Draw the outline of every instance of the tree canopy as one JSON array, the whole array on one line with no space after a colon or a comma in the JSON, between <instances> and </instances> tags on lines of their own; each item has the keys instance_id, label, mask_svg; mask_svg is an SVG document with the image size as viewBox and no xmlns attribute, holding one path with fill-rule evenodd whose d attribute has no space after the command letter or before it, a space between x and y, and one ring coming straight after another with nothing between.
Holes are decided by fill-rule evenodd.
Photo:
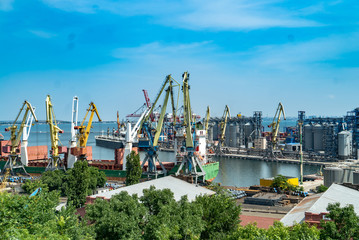
<instances>
[{"instance_id":1,"label":"tree canopy","mask_svg":"<svg viewBox=\"0 0 359 240\"><path fill-rule=\"evenodd\" d=\"M132 152L130 154L126 156L126 185L132 185L140 182L141 174L142 176L142 171L140 163L140 158L138 154L134 151L130 151Z\"/></svg>"}]
</instances>

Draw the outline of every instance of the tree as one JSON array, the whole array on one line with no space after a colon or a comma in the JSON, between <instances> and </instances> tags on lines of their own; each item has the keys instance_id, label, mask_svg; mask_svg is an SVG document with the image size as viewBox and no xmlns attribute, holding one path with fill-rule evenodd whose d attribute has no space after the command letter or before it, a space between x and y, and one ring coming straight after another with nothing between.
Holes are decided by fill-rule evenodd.
<instances>
[{"instance_id":1,"label":"tree","mask_svg":"<svg viewBox=\"0 0 359 240\"><path fill-rule=\"evenodd\" d=\"M328 188L329 187L327 187L322 184L321 185L317 187L317 193L325 192Z\"/></svg>"},{"instance_id":2,"label":"tree","mask_svg":"<svg viewBox=\"0 0 359 240\"><path fill-rule=\"evenodd\" d=\"M239 216L241 212L240 206L237 206L235 201L228 196L224 194L218 194L210 196L205 195L203 196L198 196L194 202L203 209L203 219L205 222L205 228L203 232L202 230L201 237L203 239L222 239L227 235L235 232L239 225L240 221Z\"/></svg>"},{"instance_id":3,"label":"tree","mask_svg":"<svg viewBox=\"0 0 359 240\"><path fill-rule=\"evenodd\" d=\"M0 239L76 239L92 239L92 231L84 223L80 222L75 214L75 209L70 207L56 212L55 208L59 201L59 193L55 191L51 192L42 192L32 197L26 196L16 195L5 193L0 194Z\"/></svg>"},{"instance_id":4,"label":"tree","mask_svg":"<svg viewBox=\"0 0 359 240\"><path fill-rule=\"evenodd\" d=\"M131 152L130 154L126 156L126 185L131 185L136 184L140 182L141 174L142 176L142 171L140 163L140 158L138 154L136 152L132 151Z\"/></svg>"},{"instance_id":5,"label":"tree","mask_svg":"<svg viewBox=\"0 0 359 240\"><path fill-rule=\"evenodd\" d=\"M90 175L88 169L88 165L87 161L77 161L72 169L68 170L66 175L65 184L64 182L66 195L68 198L68 203L70 203L77 208L83 206L86 201L86 196L88 196L90 188L89 189L90 183Z\"/></svg>"},{"instance_id":6,"label":"tree","mask_svg":"<svg viewBox=\"0 0 359 240\"><path fill-rule=\"evenodd\" d=\"M340 203L336 203L332 204L328 204L327 210L329 211L328 217L332 220L330 221L322 221L321 226L322 228L320 236L321 239L359 239L359 218L355 213L353 205L348 205L342 208L340 207Z\"/></svg>"},{"instance_id":7,"label":"tree","mask_svg":"<svg viewBox=\"0 0 359 240\"><path fill-rule=\"evenodd\" d=\"M41 178L41 182L48 186L49 191L53 191L56 190L60 191L62 196L66 195L65 194L65 189L63 189L63 184L65 180L65 172L61 170L56 170L54 171L47 171L42 174Z\"/></svg>"},{"instance_id":8,"label":"tree","mask_svg":"<svg viewBox=\"0 0 359 240\"><path fill-rule=\"evenodd\" d=\"M295 186L289 183L287 177L286 177L282 175L277 175L274 179L272 185L271 183L271 187L278 188L279 188L285 191L286 190L295 190Z\"/></svg>"},{"instance_id":9,"label":"tree","mask_svg":"<svg viewBox=\"0 0 359 240\"><path fill-rule=\"evenodd\" d=\"M40 180L30 181L32 180L26 180L24 184L21 186L26 193L30 194L34 192L37 188L41 187L42 191L48 191L48 186L45 184Z\"/></svg>"},{"instance_id":10,"label":"tree","mask_svg":"<svg viewBox=\"0 0 359 240\"><path fill-rule=\"evenodd\" d=\"M88 170L90 179L89 186L89 187L91 191L90 195L91 194L92 194L94 190L98 187L103 187L107 181L106 176L104 172L98 170L97 168L93 167L89 167Z\"/></svg>"},{"instance_id":11,"label":"tree","mask_svg":"<svg viewBox=\"0 0 359 240\"><path fill-rule=\"evenodd\" d=\"M89 220L93 222L93 227L96 234L96 239L141 239L144 223L144 219L146 215L146 209L139 201L137 195L130 196L127 192L122 192L114 196L108 201L106 200L96 199L94 204L86 206L86 213Z\"/></svg>"}]
</instances>

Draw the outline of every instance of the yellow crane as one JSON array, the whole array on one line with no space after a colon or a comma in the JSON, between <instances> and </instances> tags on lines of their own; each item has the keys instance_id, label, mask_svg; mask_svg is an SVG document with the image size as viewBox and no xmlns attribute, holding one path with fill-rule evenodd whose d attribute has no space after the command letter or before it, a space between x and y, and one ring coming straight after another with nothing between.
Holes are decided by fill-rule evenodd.
<instances>
[{"instance_id":1,"label":"yellow crane","mask_svg":"<svg viewBox=\"0 0 359 240\"><path fill-rule=\"evenodd\" d=\"M228 120L228 119L232 118L230 116L230 110L227 104L225 107L225 109L222 118L222 120L220 124L220 129L219 144L220 148L222 146L224 146L225 134L227 124Z\"/></svg>"},{"instance_id":2,"label":"yellow crane","mask_svg":"<svg viewBox=\"0 0 359 240\"><path fill-rule=\"evenodd\" d=\"M5 131L10 131L11 133L10 142L11 140L10 146L7 146L6 152L9 152L10 154L2 172L6 172L6 169L9 169L12 176L16 175L15 170L16 169L24 170L22 171L27 175L29 175L26 171L19 155L18 149L23 131L24 127L26 126L26 122L28 114L31 113L33 116L36 122L38 121L34 112L34 110L30 103L26 101L25 100L16 118L11 127L5 129ZM17 121L23 111L25 111L23 117L22 121L19 127L17 125Z\"/></svg>"},{"instance_id":3,"label":"yellow crane","mask_svg":"<svg viewBox=\"0 0 359 240\"><path fill-rule=\"evenodd\" d=\"M286 120L284 109L284 108L281 102L278 105L275 115L272 122L268 127L272 128L271 133L271 141L273 149L275 149L277 148L278 138L279 129L281 118L282 113L283 115L283 119Z\"/></svg>"},{"instance_id":4,"label":"yellow crane","mask_svg":"<svg viewBox=\"0 0 359 240\"><path fill-rule=\"evenodd\" d=\"M51 139L51 146L50 157L48 165L46 168L46 172L48 170L52 170L61 169L65 170L63 159L61 159L60 154L63 153L62 149L63 148L59 149L59 133L63 133L63 130L62 130L58 127L51 100L50 95L47 95L47 97L45 101L46 111L46 122L49 126L49 130Z\"/></svg>"},{"instance_id":5,"label":"yellow crane","mask_svg":"<svg viewBox=\"0 0 359 240\"><path fill-rule=\"evenodd\" d=\"M189 73L185 71L182 76L183 80L182 86L183 96L183 127L185 130L184 138L185 136L184 147L184 153L182 161L175 175L178 176L182 171L184 175L195 177L195 183L197 184L198 177L203 177L205 180L205 172L202 166L202 163L198 157L196 153L196 148L198 145L197 140L195 118L192 113L189 90L190 89L189 80Z\"/></svg>"},{"instance_id":6,"label":"yellow crane","mask_svg":"<svg viewBox=\"0 0 359 240\"><path fill-rule=\"evenodd\" d=\"M96 114L98 119L100 122L102 121L97 110L97 109L96 105L92 102L91 102L84 118L80 126L75 126L75 129L78 129L78 141L77 148L72 148L73 152L72 154L76 156L81 160L86 160L86 147L88 139L92 125L94 114ZM86 127L85 122L87 117L90 112L90 116Z\"/></svg>"}]
</instances>

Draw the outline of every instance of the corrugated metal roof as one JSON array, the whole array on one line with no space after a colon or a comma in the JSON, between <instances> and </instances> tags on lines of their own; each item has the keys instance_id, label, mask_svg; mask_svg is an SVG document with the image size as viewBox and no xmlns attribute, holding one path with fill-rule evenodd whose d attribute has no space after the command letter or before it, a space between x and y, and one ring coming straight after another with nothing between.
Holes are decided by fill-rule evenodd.
<instances>
[{"instance_id":1,"label":"corrugated metal roof","mask_svg":"<svg viewBox=\"0 0 359 240\"><path fill-rule=\"evenodd\" d=\"M192 184L171 176L160 178L129 186L103 193L92 195L92 197L104 197L110 199L114 195L118 194L123 191L127 191L131 195L136 193L139 197L143 196L143 190L148 189L152 186L155 186L156 189L170 189L174 193L174 197L176 201L180 200L182 196L187 195L189 201L195 200L196 196L203 195L211 195L215 194L215 192L206 188L202 187L198 185Z\"/></svg>"},{"instance_id":2,"label":"corrugated metal roof","mask_svg":"<svg viewBox=\"0 0 359 240\"><path fill-rule=\"evenodd\" d=\"M349 204L352 204L357 215L359 215L359 191L340 185L336 184L332 184L328 190L324 193L318 194L305 198L294 208L283 217L280 221L286 226L292 226L295 222L299 223L303 221L305 217L305 212L309 212L319 214L327 211L326 209L329 203L334 203L339 202L341 207L343 207Z\"/></svg>"}]
</instances>

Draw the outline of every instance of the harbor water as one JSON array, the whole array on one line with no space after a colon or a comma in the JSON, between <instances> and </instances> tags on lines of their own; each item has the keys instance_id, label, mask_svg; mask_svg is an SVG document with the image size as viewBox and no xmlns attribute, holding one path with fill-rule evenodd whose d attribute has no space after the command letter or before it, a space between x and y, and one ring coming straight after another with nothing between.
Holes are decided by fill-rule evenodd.
<instances>
[{"instance_id":1,"label":"harbor water","mask_svg":"<svg viewBox=\"0 0 359 240\"><path fill-rule=\"evenodd\" d=\"M230 186L246 187L259 184L259 179L264 178L273 177L279 174L295 177L299 177L300 173L299 166L298 164L294 164L271 162L258 161L220 157L214 157L215 160L220 162L218 175L214 182L221 183L221 185ZM117 129L117 124L112 122L110 123L101 123L95 122L91 131L87 145L93 147L93 159L100 160L114 160L114 150L96 146L95 141L95 135L106 134L108 130L112 133L113 129ZM48 145L50 149L51 143L48 125L44 124L35 124L32 128L28 141L30 146ZM61 144L64 146L68 146L71 135L70 134L70 129L71 125L68 123L63 123L58 125L65 132L59 136ZM159 155L160 160L166 162L172 162L175 158L173 152L160 152ZM310 166L304 165L304 174L312 174L317 172L320 167L316 166ZM0 132L7 141L10 137L10 133L4 131L5 128L10 126L10 124L0 124ZM145 155L142 151L140 155L142 161Z\"/></svg>"}]
</instances>

